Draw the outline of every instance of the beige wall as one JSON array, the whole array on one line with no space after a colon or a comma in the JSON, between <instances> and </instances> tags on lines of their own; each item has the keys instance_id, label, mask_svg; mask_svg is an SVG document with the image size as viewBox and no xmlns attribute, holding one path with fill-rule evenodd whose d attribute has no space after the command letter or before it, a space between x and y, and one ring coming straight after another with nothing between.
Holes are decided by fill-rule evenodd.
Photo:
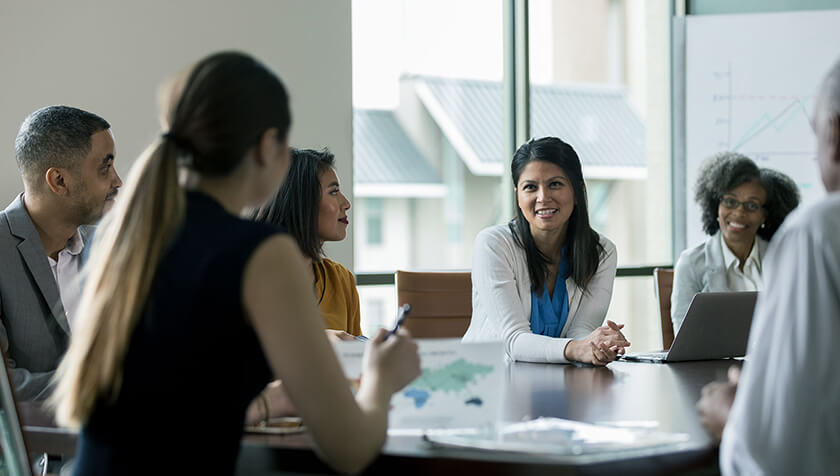
<instances>
[{"instance_id":1,"label":"beige wall","mask_svg":"<svg viewBox=\"0 0 840 476\"><path fill-rule=\"evenodd\" d=\"M344 193L352 196L352 143L350 2L326 0L251 0L242 3L223 0L145 0L141 2L106 2L90 0L59 2L35 0L26 2L4 1L0 13L0 145L4 151L0 165L0 201L3 207L23 188L13 159L13 140L23 117L40 107L52 104L68 104L98 113L111 122L117 145L117 170L125 177L134 159L159 131L154 104L156 88L160 81L210 52L233 48L251 53L276 70L291 92L293 116L292 145L311 147L329 146L336 156ZM344 242L329 247L328 253L352 269L352 233Z\"/></svg>"}]
</instances>

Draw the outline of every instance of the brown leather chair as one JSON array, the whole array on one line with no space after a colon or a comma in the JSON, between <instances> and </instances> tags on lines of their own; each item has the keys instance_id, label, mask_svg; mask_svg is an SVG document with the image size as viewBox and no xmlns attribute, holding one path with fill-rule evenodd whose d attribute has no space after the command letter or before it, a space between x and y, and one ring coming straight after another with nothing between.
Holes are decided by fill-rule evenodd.
<instances>
[{"instance_id":1,"label":"brown leather chair","mask_svg":"<svg viewBox=\"0 0 840 476\"><path fill-rule=\"evenodd\" d=\"M674 339L674 335L673 324L671 318L671 297L673 285L673 277L674 273L673 269L655 268L653 272L654 276L655 290L655 294L659 305L662 337L662 345L664 350L670 349Z\"/></svg>"},{"instance_id":2,"label":"brown leather chair","mask_svg":"<svg viewBox=\"0 0 840 476\"><path fill-rule=\"evenodd\" d=\"M402 325L416 338L427 338L462 337L469 326L472 308L471 301L471 277L469 272L414 272L398 270L395 274L395 281L398 305L411 304L411 312Z\"/></svg>"}]
</instances>

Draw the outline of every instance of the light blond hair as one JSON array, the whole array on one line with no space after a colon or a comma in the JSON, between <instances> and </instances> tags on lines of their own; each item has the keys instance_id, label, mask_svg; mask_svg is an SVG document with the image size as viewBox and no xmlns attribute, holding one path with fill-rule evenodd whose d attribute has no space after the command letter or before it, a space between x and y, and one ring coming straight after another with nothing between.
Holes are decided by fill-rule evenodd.
<instances>
[{"instance_id":1,"label":"light blond hair","mask_svg":"<svg viewBox=\"0 0 840 476\"><path fill-rule=\"evenodd\" d=\"M114 209L106 215L96 233L70 346L56 373L54 391L49 401L56 411L56 422L75 428L86 422L99 402L113 402L118 397L123 377L123 365L132 335L145 308L161 259L183 224L185 210L185 192L179 184L177 160L182 156L192 158L191 170L209 176L228 176L238 167L249 148L270 128L279 129L278 140L285 142L291 120L286 91L279 78L258 61L243 53L223 52L211 55L165 84L158 97L165 134L148 147L133 166Z\"/></svg>"},{"instance_id":2,"label":"light blond hair","mask_svg":"<svg viewBox=\"0 0 840 476\"><path fill-rule=\"evenodd\" d=\"M70 346L56 373L56 385L50 400L56 411L56 421L63 426L79 427L89 416L99 398L116 399L122 380L122 365L129 341L146 301L157 267L171 237L183 222L185 194L178 184L176 162L177 150L158 140L146 150L133 166L121 198L96 231L91 257L87 265L88 275L78 310L79 321L75 327Z\"/></svg>"}]
</instances>

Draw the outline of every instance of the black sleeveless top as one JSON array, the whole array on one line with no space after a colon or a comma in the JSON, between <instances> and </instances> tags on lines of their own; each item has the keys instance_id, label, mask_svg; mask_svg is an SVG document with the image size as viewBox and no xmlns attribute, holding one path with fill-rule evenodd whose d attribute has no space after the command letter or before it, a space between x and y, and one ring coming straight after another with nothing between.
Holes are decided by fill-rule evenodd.
<instances>
[{"instance_id":1,"label":"black sleeveless top","mask_svg":"<svg viewBox=\"0 0 840 476\"><path fill-rule=\"evenodd\" d=\"M131 338L124 365L122 386L115 402L100 401L80 435L74 474L233 474L241 440L246 410L249 404L273 377L254 330L245 315L242 284L245 266L255 250L265 239L278 232L277 228L234 217L208 195L192 192L187 195L186 217L181 230L160 263L146 306Z\"/></svg>"}]
</instances>

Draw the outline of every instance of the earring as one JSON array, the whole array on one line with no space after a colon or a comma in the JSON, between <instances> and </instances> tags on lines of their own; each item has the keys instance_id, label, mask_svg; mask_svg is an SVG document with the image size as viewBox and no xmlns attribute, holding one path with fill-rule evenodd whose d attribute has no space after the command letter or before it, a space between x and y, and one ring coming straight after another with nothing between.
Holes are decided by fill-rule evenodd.
<instances>
[{"instance_id":1,"label":"earring","mask_svg":"<svg viewBox=\"0 0 840 476\"><path fill-rule=\"evenodd\" d=\"M764 229L766 225L765 223L762 223L760 227L760 228Z\"/></svg>"}]
</instances>

